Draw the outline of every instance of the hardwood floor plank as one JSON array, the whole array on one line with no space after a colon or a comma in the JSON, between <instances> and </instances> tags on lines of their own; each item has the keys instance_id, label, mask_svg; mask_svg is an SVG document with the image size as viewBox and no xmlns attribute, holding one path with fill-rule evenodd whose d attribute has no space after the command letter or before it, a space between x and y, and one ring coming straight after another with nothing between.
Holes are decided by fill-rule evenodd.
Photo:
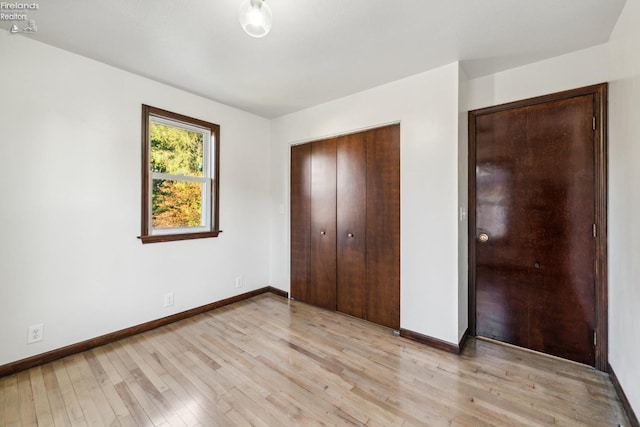
<instances>
[{"instance_id":1,"label":"hardwood floor plank","mask_svg":"<svg viewBox=\"0 0 640 427\"><path fill-rule=\"evenodd\" d=\"M64 365L70 383L73 388L83 415L83 419L89 426L97 426L103 424L102 414L105 409L98 406L98 403L104 403L104 401L97 402L92 398L90 390L94 384L89 381L85 381L83 374L82 364L85 363L84 354L79 354L63 359Z\"/></svg>"},{"instance_id":2,"label":"hardwood floor plank","mask_svg":"<svg viewBox=\"0 0 640 427\"><path fill-rule=\"evenodd\" d=\"M117 420L121 424L127 424L132 417L115 387L115 385L123 381L120 377L113 372L115 369L108 358L104 353L103 349L99 348L91 351L85 354L90 367L98 379L101 389Z\"/></svg>"},{"instance_id":3,"label":"hardwood floor plank","mask_svg":"<svg viewBox=\"0 0 640 427\"><path fill-rule=\"evenodd\" d=\"M512 361L505 359L501 366L487 364L481 367L477 366L474 370L468 373L457 374L456 378L462 377L470 382L492 386L491 391L495 390L497 385L503 390L510 393L502 392L502 398L509 400L530 400L536 402L533 406L541 414L563 419L567 421L573 419L575 411L587 411L600 404L592 399L586 402L580 399L574 399L576 387L586 393L585 383L576 382L572 378L565 381L558 381L558 378L567 378L566 373L576 368L584 371L585 367L581 365L572 365L563 361L566 369L560 370L556 369L548 372L533 369L522 361L516 359ZM601 382L606 375L592 369L592 374L589 381ZM483 346L482 341L478 341L478 345ZM558 402L564 402L563 405L558 406ZM594 414L597 420L600 414Z\"/></svg>"},{"instance_id":4,"label":"hardwood floor plank","mask_svg":"<svg viewBox=\"0 0 640 427\"><path fill-rule=\"evenodd\" d=\"M159 425L167 421L165 417L159 408L159 405L166 405L166 402L157 389L154 388L130 357L124 348L126 340L122 343L114 343L110 345L111 351L109 351L108 356L116 369L124 380L123 385L117 388L119 394L131 413L132 407L135 408L137 415L133 418L140 419L144 419L139 412L143 411L149 419L153 425ZM128 401L124 401L125 396Z\"/></svg>"},{"instance_id":5,"label":"hardwood floor plank","mask_svg":"<svg viewBox=\"0 0 640 427\"><path fill-rule=\"evenodd\" d=\"M154 359L148 356L144 348L139 342L131 342L126 348L134 361L137 363L149 383L145 387L154 387L161 394L156 400L164 403L159 406L160 411L164 414L170 424L184 424L188 426L194 426L200 424L200 422L190 409L183 404L169 384L172 378L165 373L162 369L157 369L159 366ZM152 364L157 365L155 370ZM177 417L178 421L172 421Z\"/></svg>"},{"instance_id":6,"label":"hardwood floor plank","mask_svg":"<svg viewBox=\"0 0 640 427\"><path fill-rule=\"evenodd\" d=\"M361 320L269 294L265 294L8 377L0 378L0 426L54 425L59 426L180 426L283 425L356 425L377 426L408 425L495 426L534 425L596 426L629 424L608 376L590 367L471 337L459 357L394 335L392 330Z\"/></svg>"},{"instance_id":7,"label":"hardwood floor plank","mask_svg":"<svg viewBox=\"0 0 640 427\"><path fill-rule=\"evenodd\" d=\"M171 341L166 339L166 332L160 334L154 339L148 341L148 351L177 383L188 393L188 407L192 408L203 423L209 419L214 421L213 425L225 425L225 413L232 408L219 397L226 392L217 381L213 381L207 376L201 376L195 364L188 358L183 357L183 354L173 347Z\"/></svg>"},{"instance_id":8,"label":"hardwood floor plank","mask_svg":"<svg viewBox=\"0 0 640 427\"><path fill-rule=\"evenodd\" d=\"M48 393L46 389L41 367L36 367L36 368L29 370L30 379L34 401L37 423L40 426L54 426L54 422L49 402Z\"/></svg>"},{"instance_id":9,"label":"hardwood floor plank","mask_svg":"<svg viewBox=\"0 0 640 427\"><path fill-rule=\"evenodd\" d=\"M148 416L145 411L140 405L131 392L125 382L121 382L117 384L116 383L115 387L124 404L127 406L128 411L131 415L136 425L143 426L152 426L154 425Z\"/></svg>"},{"instance_id":10,"label":"hardwood floor plank","mask_svg":"<svg viewBox=\"0 0 640 427\"><path fill-rule=\"evenodd\" d=\"M53 424L56 426L71 426L71 422L67 413L63 396L52 364L44 364L41 368L45 387L53 419Z\"/></svg>"},{"instance_id":11,"label":"hardwood floor plank","mask_svg":"<svg viewBox=\"0 0 640 427\"><path fill-rule=\"evenodd\" d=\"M153 352L155 350L150 346L144 346L141 342L132 343L139 354L144 354L148 364L164 382L167 386L169 390L164 391L163 395L171 404L173 408L178 410L178 414L189 425L216 425L214 418L200 405L201 396L194 397L190 393L190 387L182 385L190 383L172 366L172 370L165 369L170 362L161 359Z\"/></svg>"},{"instance_id":12,"label":"hardwood floor plank","mask_svg":"<svg viewBox=\"0 0 640 427\"><path fill-rule=\"evenodd\" d=\"M17 374L18 390L19 401L20 421L23 426L37 426L37 418L30 379L30 371L24 371Z\"/></svg>"},{"instance_id":13,"label":"hardwood floor plank","mask_svg":"<svg viewBox=\"0 0 640 427\"><path fill-rule=\"evenodd\" d=\"M53 362L51 365L54 371L65 406L65 408L72 426L85 426L86 424L83 411L66 369L64 359Z\"/></svg>"},{"instance_id":14,"label":"hardwood floor plank","mask_svg":"<svg viewBox=\"0 0 640 427\"><path fill-rule=\"evenodd\" d=\"M78 359L77 369L81 372L83 380L83 393L86 393L86 397L92 400L99 413L102 425L109 425L117 423L117 417L112 404L105 393L105 388L103 385L106 375L103 369L95 361L95 355L90 351L82 354L83 357Z\"/></svg>"},{"instance_id":15,"label":"hardwood floor plank","mask_svg":"<svg viewBox=\"0 0 640 427\"><path fill-rule=\"evenodd\" d=\"M223 397L229 404L233 408L231 412L236 412L242 416L250 425L257 426L264 426L266 427L280 424L277 419L272 416L246 394L247 390L242 391L235 387L234 387Z\"/></svg>"},{"instance_id":16,"label":"hardwood floor plank","mask_svg":"<svg viewBox=\"0 0 640 427\"><path fill-rule=\"evenodd\" d=\"M20 421L18 384L17 375L13 375L2 379L4 392L3 403L4 421L5 425L10 426L19 425Z\"/></svg>"}]
</instances>

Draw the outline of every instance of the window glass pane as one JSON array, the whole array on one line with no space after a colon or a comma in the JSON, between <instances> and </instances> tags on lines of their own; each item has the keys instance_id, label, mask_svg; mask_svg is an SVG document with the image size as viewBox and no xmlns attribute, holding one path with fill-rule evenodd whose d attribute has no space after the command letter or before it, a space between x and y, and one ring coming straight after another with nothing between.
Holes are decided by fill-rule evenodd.
<instances>
[{"instance_id":1,"label":"window glass pane","mask_svg":"<svg viewBox=\"0 0 640 427\"><path fill-rule=\"evenodd\" d=\"M154 229L184 227L196 227L203 226L202 221L202 205L203 183L172 180L153 179L152 184L152 215L151 224Z\"/></svg>"},{"instance_id":2,"label":"window glass pane","mask_svg":"<svg viewBox=\"0 0 640 427\"><path fill-rule=\"evenodd\" d=\"M203 133L174 127L159 123L150 122L150 158L150 167L152 172L167 173L167 174L193 176L199 177L203 176Z\"/></svg>"}]
</instances>

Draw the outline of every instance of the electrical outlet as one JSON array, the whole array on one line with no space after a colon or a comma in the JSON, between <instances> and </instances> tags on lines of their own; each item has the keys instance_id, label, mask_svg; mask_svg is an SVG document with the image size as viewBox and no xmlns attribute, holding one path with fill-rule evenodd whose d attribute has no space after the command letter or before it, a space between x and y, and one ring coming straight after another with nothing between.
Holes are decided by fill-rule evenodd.
<instances>
[{"instance_id":1,"label":"electrical outlet","mask_svg":"<svg viewBox=\"0 0 640 427\"><path fill-rule=\"evenodd\" d=\"M235 279L235 284L236 288L239 288L243 287L243 280L242 276L237 276Z\"/></svg>"},{"instance_id":2,"label":"electrical outlet","mask_svg":"<svg viewBox=\"0 0 640 427\"><path fill-rule=\"evenodd\" d=\"M37 324L29 327L28 330L27 344L30 344L42 341L43 339L44 328L43 324Z\"/></svg>"},{"instance_id":3,"label":"electrical outlet","mask_svg":"<svg viewBox=\"0 0 640 427\"><path fill-rule=\"evenodd\" d=\"M168 307L173 305L174 303L174 294L173 292L169 292L164 295L164 307Z\"/></svg>"}]
</instances>

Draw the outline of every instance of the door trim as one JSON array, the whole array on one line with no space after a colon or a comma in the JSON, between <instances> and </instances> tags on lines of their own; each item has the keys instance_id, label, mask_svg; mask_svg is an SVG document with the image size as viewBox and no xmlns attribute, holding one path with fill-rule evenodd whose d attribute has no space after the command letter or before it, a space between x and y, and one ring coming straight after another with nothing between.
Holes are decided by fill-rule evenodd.
<instances>
[{"instance_id":1,"label":"door trim","mask_svg":"<svg viewBox=\"0 0 640 427\"><path fill-rule=\"evenodd\" d=\"M571 98L586 95L594 95L594 112L596 120L596 130L594 136L595 152L594 167L595 221L598 231L595 240L595 319L597 339L595 350L595 368L606 372L608 364L608 318L607 247L607 101L608 83L604 83L585 87L517 101L468 112L468 204L468 250L469 278L468 289L469 313L469 334L476 337L476 261L475 257L476 247L476 202L475 198L476 188L475 172L476 168L476 132L475 125L476 117L501 111Z\"/></svg>"}]
</instances>

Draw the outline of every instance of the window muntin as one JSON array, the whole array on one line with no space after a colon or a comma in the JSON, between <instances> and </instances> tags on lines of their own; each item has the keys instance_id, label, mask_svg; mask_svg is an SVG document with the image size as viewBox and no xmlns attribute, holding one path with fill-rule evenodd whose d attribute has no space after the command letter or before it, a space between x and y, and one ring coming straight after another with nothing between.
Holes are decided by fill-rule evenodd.
<instances>
[{"instance_id":1,"label":"window muntin","mask_svg":"<svg viewBox=\"0 0 640 427\"><path fill-rule=\"evenodd\" d=\"M148 106L143 106L143 213L141 238L144 243L218 236L219 231L217 221L218 166L219 126Z\"/></svg>"}]
</instances>

